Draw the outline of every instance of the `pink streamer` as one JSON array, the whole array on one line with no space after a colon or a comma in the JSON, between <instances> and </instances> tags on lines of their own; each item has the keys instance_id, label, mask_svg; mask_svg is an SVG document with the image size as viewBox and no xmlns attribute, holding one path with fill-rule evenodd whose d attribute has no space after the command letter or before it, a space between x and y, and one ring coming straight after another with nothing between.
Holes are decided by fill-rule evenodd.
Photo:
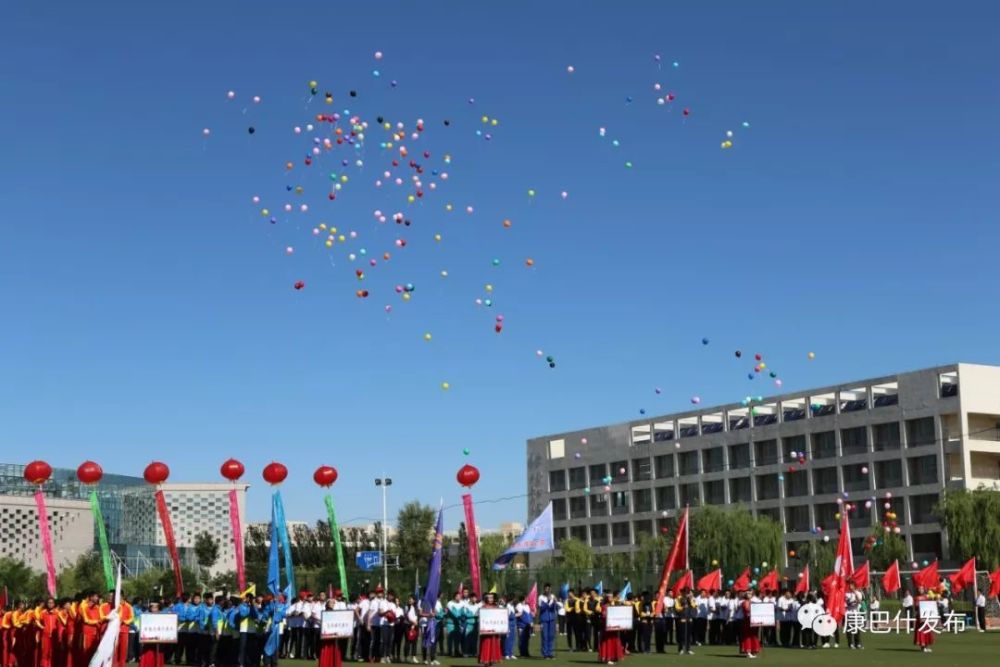
<instances>
[{"instance_id":1,"label":"pink streamer","mask_svg":"<svg viewBox=\"0 0 1000 667\"><path fill-rule=\"evenodd\" d=\"M479 552L477 531L475 521L471 494L464 494L462 497L464 507L466 522L466 530L468 538L469 546L470 573L472 581L472 588L477 597L482 597L479 561Z\"/></svg>"},{"instance_id":2,"label":"pink streamer","mask_svg":"<svg viewBox=\"0 0 1000 667\"><path fill-rule=\"evenodd\" d=\"M49 594L54 597L56 596L56 578L53 549L45 502L44 495L40 487L36 490L35 499L39 517L39 527L42 543L43 551L47 572L47 583Z\"/></svg>"},{"instance_id":3,"label":"pink streamer","mask_svg":"<svg viewBox=\"0 0 1000 667\"><path fill-rule=\"evenodd\" d=\"M230 515L235 554L238 585L240 592L246 590L246 579L244 557L244 548L236 489L234 487L229 493Z\"/></svg>"}]
</instances>

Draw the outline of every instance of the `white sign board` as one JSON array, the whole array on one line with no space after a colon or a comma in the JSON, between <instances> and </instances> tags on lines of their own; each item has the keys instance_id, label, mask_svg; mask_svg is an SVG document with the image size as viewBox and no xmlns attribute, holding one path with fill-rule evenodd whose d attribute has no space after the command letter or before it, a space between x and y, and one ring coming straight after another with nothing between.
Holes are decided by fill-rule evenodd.
<instances>
[{"instance_id":1,"label":"white sign board","mask_svg":"<svg viewBox=\"0 0 1000 667\"><path fill-rule=\"evenodd\" d=\"M479 635L506 635L508 632L509 622L507 609L498 608L484 608L479 609Z\"/></svg>"},{"instance_id":2,"label":"white sign board","mask_svg":"<svg viewBox=\"0 0 1000 667\"><path fill-rule=\"evenodd\" d=\"M753 627L771 627L775 626L775 608L773 603L751 602L750 607L750 625Z\"/></svg>"},{"instance_id":3,"label":"white sign board","mask_svg":"<svg viewBox=\"0 0 1000 667\"><path fill-rule=\"evenodd\" d=\"M612 631L629 630L633 629L633 613L634 607L630 606L610 606L606 608L606 623L605 628Z\"/></svg>"},{"instance_id":4,"label":"white sign board","mask_svg":"<svg viewBox=\"0 0 1000 667\"><path fill-rule=\"evenodd\" d=\"M351 638L353 634L354 624L355 619L353 610L323 610L321 620L321 638L326 639L336 639Z\"/></svg>"},{"instance_id":5,"label":"white sign board","mask_svg":"<svg viewBox=\"0 0 1000 667\"><path fill-rule=\"evenodd\" d=\"M939 619L939 610L937 602L932 600L924 600L919 602L919 618L924 619Z\"/></svg>"},{"instance_id":6,"label":"white sign board","mask_svg":"<svg viewBox=\"0 0 1000 667\"><path fill-rule=\"evenodd\" d=\"M139 641L143 643L178 643L178 615L173 613L143 613L140 618Z\"/></svg>"}]
</instances>

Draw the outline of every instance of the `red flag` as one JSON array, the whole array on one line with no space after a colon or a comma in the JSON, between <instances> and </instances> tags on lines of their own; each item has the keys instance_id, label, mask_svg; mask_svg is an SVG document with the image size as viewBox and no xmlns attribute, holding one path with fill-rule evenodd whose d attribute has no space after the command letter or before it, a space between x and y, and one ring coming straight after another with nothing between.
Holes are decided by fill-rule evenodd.
<instances>
[{"instance_id":1,"label":"red flag","mask_svg":"<svg viewBox=\"0 0 1000 667\"><path fill-rule=\"evenodd\" d=\"M831 573L820 582L820 589L823 593L825 598L829 598L832 594L833 591L836 586L836 580L837 578L835 573Z\"/></svg>"},{"instance_id":2,"label":"red flag","mask_svg":"<svg viewBox=\"0 0 1000 667\"><path fill-rule=\"evenodd\" d=\"M674 543L663 567L661 578L656 599L656 613L659 614L662 607L662 602L671 574L674 570L687 568L688 552L688 531L689 511L686 507L677 531Z\"/></svg>"},{"instance_id":3,"label":"red flag","mask_svg":"<svg viewBox=\"0 0 1000 667\"><path fill-rule=\"evenodd\" d=\"M851 575L851 579L856 587L864 589L870 587L870 571L869 562L867 561Z\"/></svg>"},{"instance_id":4,"label":"red flag","mask_svg":"<svg viewBox=\"0 0 1000 667\"><path fill-rule=\"evenodd\" d=\"M758 591L766 591L777 592L779 589L779 579L777 570L773 570L758 581Z\"/></svg>"},{"instance_id":5,"label":"red flag","mask_svg":"<svg viewBox=\"0 0 1000 667\"><path fill-rule=\"evenodd\" d=\"M933 563L913 574L913 581L915 586L924 588L928 590L936 589L940 586L941 582L940 576L938 570L939 565L937 559Z\"/></svg>"},{"instance_id":6,"label":"red flag","mask_svg":"<svg viewBox=\"0 0 1000 667\"><path fill-rule=\"evenodd\" d=\"M889 594L896 592L901 588L901 582L898 559L886 570L882 578L882 586L884 591Z\"/></svg>"},{"instance_id":7,"label":"red flag","mask_svg":"<svg viewBox=\"0 0 1000 667\"><path fill-rule=\"evenodd\" d=\"M996 597L1000 596L1000 568L988 575L991 583L988 597Z\"/></svg>"},{"instance_id":8,"label":"red flag","mask_svg":"<svg viewBox=\"0 0 1000 667\"><path fill-rule=\"evenodd\" d=\"M688 570L680 576L671 589L671 593L674 598L680 595L683 589L686 588L690 590L694 588L693 572Z\"/></svg>"},{"instance_id":9,"label":"red flag","mask_svg":"<svg viewBox=\"0 0 1000 667\"><path fill-rule=\"evenodd\" d=\"M966 562L959 571L954 574L947 576L951 582L951 588L952 594L958 593L967 586L975 584L975 570L976 560L974 556Z\"/></svg>"},{"instance_id":10,"label":"red flag","mask_svg":"<svg viewBox=\"0 0 1000 667\"><path fill-rule=\"evenodd\" d=\"M531 590L525 600L525 602L529 607L534 615L537 613L537 603L538 593L537 582L535 582Z\"/></svg>"},{"instance_id":11,"label":"red flag","mask_svg":"<svg viewBox=\"0 0 1000 667\"><path fill-rule=\"evenodd\" d=\"M805 594L809 592L810 586L809 566L806 564L803 570L802 576L799 579L794 592L797 595L801 593Z\"/></svg>"},{"instance_id":12,"label":"red flag","mask_svg":"<svg viewBox=\"0 0 1000 667\"><path fill-rule=\"evenodd\" d=\"M846 583L854 574L852 545L850 539L850 531L847 512L843 511L841 519L841 529L835 559L832 585L826 600L826 610L838 622L843 619L846 611Z\"/></svg>"},{"instance_id":13,"label":"red flag","mask_svg":"<svg viewBox=\"0 0 1000 667\"><path fill-rule=\"evenodd\" d=\"M734 582L732 589L736 592L741 592L749 590L751 579L751 572L749 567L747 567Z\"/></svg>"},{"instance_id":14,"label":"red flag","mask_svg":"<svg viewBox=\"0 0 1000 667\"><path fill-rule=\"evenodd\" d=\"M700 578L697 583L696 590L704 590L708 592L722 590L722 574L721 569L716 569Z\"/></svg>"}]
</instances>

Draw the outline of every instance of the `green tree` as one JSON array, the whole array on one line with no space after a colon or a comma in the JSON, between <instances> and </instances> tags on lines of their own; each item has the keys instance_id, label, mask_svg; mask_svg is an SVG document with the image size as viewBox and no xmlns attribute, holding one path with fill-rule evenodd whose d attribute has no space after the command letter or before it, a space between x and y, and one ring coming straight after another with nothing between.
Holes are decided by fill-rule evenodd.
<instances>
[{"instance_id":1,"label":"green tree","mask_svg":"<svg viewBox=\"0 0 1000 667\"><path fill-rule=\"evenodd\" d=\"M873 570L883 570L890 566L897 559L905 563L909 554L905 540L899 535L892 532L885 532L881 526L874 526L870 535L875 539L868 538L875 544L868 553L868 559Z\"/></svg>"},{"instance_id":2,"label":"green tree","mask_svg":"<svg viewBox=\"0 0 1000 667\"><path fill-rule=\"evenodd\" d=\"M811 588L818 588L818 582L833 570L836 554L836 547L833 541L825 542L821 540L811 540L799 546L796 556L803 565L808 564L810 569Z\"/></svg>"},{"instance_id":3,"label":"green tree","mask_svg":"<svg viewBox=\"0 0 1000 667\"><path fill-rule=\"evenodd\" d=\"M659 575L670 548L663 534L655 536L643 533L639 538L634 560L637 571L643 574L642 578L646 579L646 574Z\"/></svg>"},{"instance_id":4,"label":"green tree","mask_svg":"<svg viewBox=\"0 0 1000 667\"><path fill-rule=\"evenodd\" d=\"M80 555L73 565L59 573L58 580L58 590L71 594L75 594L90 591L96 592L102 595L107 592L102 560L100 555L96 550Z\"/></svg>"},{"instance_id":5,"label":"green tree","mask_svg":"<svg viewBox=\"0 0 1000 667\"><path fill-rule=\"evenodd\" d=\"M437 513L435 509L414 500L407 503L400 508L396 520L396 531L393 541L393 546L399 557L399 575L406 586L405 590L413 590L414 583L426 577L426 569L433 547L433 533Z\"/></svg>"},{"instance_id":6,"label":"green tree","mask_svg":"<svg viewBox=\"0 0 1000 667\"><path fill-rule=\"evenodd\" d=\"M510 545L513 540L513 536L496 533L489 533L479 538L480 571L483 573L484 587L487 591L494 581L498 583L498 590L504 589L508 580L507 573L508 568L494 573L492 568L495 561ZM521 557L515 557L515 562Z\"/></svg>"},{"instance_id":7,"label":"green tree","mask_svg":"<svg viewBox=\"0 0 1000 667\"><path fill-rule=\"evenodd\" d=\"M770 567L780 563L783 550L783 530L780 524L767 517L755 517L748 511L741 508L723 509L707 505L690 513L689 555L690 565L694 570L702 572L721 567L724 572L740 572L748 566L759 566L766 561ZM670 534L676 535L676 527Z\"/></svg>"},{"instance_id":8,"label":"green tree","mask_svg":"<svg viewBox=\"0 0 1000 667\"><path fill-rule=\"evenodd\" d=\"M982 488L971 491L965 490L945 492L935 510L936 515L947 532L953 558L960 560L976 557L978 563L991 570L1000 564L1000 491Z\"/></svg>"},{"instance_id":9,"label":"green tree","mask_svg":"<svg viewBox=\"0 0 1000 667\"><path fill-rule=\"evenodd\" d=\"M594 551L588 544L575 538L568 538L559 542L558 547L560 554L560 560L565 577L573 584L579 584L590 577L594 566Z\"/></svg>"},{"instance_id":10,"label":"green tree","mask_svg":"<svg viewBox=\"0 0 1000 667\"><path fill-rule=\"evenodd\" d=\"M202 575L199 580L207 579L209 570L218 562L220 547L219 541L206 531L204 531L195 536L195 544L194 548L196 559Z\"/></svg>"},{"instance_id":11,"label":"green tree","mask_svg":"<svg viewBox=\"0 0 1000 667\"><path fill-rule=\"evenodd\" d=\"M21 599L37 599L43 596L47 595L45 577L43 573L34 571L25 565L22 561L11 558L1 558L0 563L0 585L6 585L12 600ZM60 590L70 591L61 587Z\"/></svg>"}]
</instances>

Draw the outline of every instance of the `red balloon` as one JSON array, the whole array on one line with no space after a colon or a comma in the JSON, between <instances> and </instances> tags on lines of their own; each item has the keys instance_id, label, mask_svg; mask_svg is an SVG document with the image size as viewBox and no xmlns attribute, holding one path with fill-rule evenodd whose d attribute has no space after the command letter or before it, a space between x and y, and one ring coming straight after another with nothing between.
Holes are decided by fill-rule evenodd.
<instances>
[{"instance_id":1,"label":"red balloon","mask_svg":"<svg viewBox=\"0 0 1000 667\"><path fill-rule=\"evenodd\" d=\"M471 488L474 484L478 482L480 478L480 474L477 468L466 463L457 473L456 478L460 485Z\"/></svg>"},{"instance_id":2,"label":"red balloon","mask_svg":"<svg viewBox=\"0 0 1000 667\"><path fill-rule=\"evenodd\" d=\"M24 478L30 483L38 485L42 485L51 477L52 469L50 465L43 461L37 460L29 463L25 466L24 473Z\"/></svg>"},{"instance_id":3,"label":"red balloon","mask_svg":"<svg viewBox=\"0 0 1000 667\"><path fill-rule=\"evenodd\" d=\"M150 484L157 485L164 483L169 478L169 469L167 465L161 462L151 462L145 469L143 475L144 479Z\"/></svg>"},{"instance_id":4,"label":"red balloon","mask_svg":"<svg viewBox=\"0 0 1000 667\"><path fill-rule=\"evenodd\" d=\"M323 487L328 487L335 483L338 477L338 472L334 467L324 465L317 468L313 476L315 483Z\"/></svg>"},{"instance_id":5,"label":"red balloon","mask_svg":"<svg viewBox=\"0 0 1000 667\"><path fill-rule=\"evenodd\" d=\"M272 462L263 469L263 479L271 485L276 485L281 483L286 479L288 472L287 468L283 464L276 462Z\"/></svg>"},{"instance_id":6,"label":"red balloon","mask_svg":"<svg viewBox=\"0 0 1000 667\"><path fill-rule=\"evenodd\" d=\"M103 471L100 465L92 461L86 461L77 468L77 477L82 484L96 484L103 478Z\"/></svg>"},{"instance_id":7,"label":"red balloon","mask_svg":"<svg viewBox=\"0 0 1000 667\"><path fill-rule=\"evenodd\" d=\"M235 482L241 478L245 471L244 465L239 461L233 458L230 458L221 465L220 470L221 475L228 480Z\"/></svg>"}]
</instances>

